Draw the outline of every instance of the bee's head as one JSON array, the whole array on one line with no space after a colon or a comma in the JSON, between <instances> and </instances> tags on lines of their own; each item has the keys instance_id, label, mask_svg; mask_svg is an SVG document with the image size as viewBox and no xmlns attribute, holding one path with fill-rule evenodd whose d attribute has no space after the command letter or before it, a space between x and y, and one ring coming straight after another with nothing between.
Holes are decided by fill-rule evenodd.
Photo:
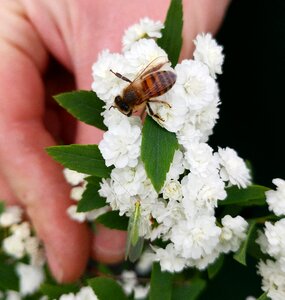
<instances>
[{"instance_id":1,"label":"bee's head","mask_svg":"<svg viewBox=\"0 0 285 300\"><path fill-rule=\"evenodd\" d=\"M115 107L119 109L120 112L128 116L130 116L132 114L132 110L130 106L124 101L123 101L122 97L118 95L119 96L116 96L114 101Z\"/></svg>"}]
</instances>

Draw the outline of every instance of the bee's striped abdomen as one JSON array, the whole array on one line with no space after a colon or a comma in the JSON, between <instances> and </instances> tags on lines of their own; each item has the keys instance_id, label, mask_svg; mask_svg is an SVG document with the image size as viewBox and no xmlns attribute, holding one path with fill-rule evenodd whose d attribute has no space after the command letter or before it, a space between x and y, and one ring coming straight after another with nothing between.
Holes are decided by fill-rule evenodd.
<instances>
[{"instance_id":1,"label":"bee's striped abdomen","mask_svg":"<svg viewBox=\"0 0 285 300\"><path fill-rule=\"evenodd\" d=\"M144 93L150 98L156 97L161 95L165 93L173 86L176 81L176 74L170 71L159 71L150 74L143 79L142 85Z\"/></svg>"}]
</instances>

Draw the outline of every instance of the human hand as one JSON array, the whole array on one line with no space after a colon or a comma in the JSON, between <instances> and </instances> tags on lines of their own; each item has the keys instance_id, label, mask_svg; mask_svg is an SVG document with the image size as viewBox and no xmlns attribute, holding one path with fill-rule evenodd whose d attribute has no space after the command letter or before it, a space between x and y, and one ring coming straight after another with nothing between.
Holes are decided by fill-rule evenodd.
<instances>
[{"instance_id":1,"label":"human hand","mask_svg":"<svg viewBox=\"0 0 285 300\"><path fill-rule=\"evenodd\" d=\"M113 263L120 261L124 257L125 241L125 233L118 231L112 231L98 225L97 235L92 236L85 225L76 223L67 217L66 210L71 203L69 199L69 187L64 181L61 168L45 153L44 148L55 144L58 139L71 143L98 143L102 136L102 131L79 122L75 131L74 121L66 115L52 103L48 96L64 90L72 89L70 73L50 67L50 54L66 69L74 75L76 89L91 89L91 65L96 61L98 53L103 49L108 48L112 51L121 51L121 38L125 29L145 16L155 19L164 20L170 1L158 0L154 3L150 0L141 1L107 0L63 0L59 1L39 0L1 0L0 24L0 162L0 199L5 199L8 204L18 203L24 207L38 234L44 243L50 268L56 279L62 282L68 282L77 279L84 270L91 248L92 257L102 262ZM181 58L190 57L193 49L192 41L198 32L215 32L221 21L229 0L184 0L184 19L183 46Z\"/></svg>"}]
</instances>

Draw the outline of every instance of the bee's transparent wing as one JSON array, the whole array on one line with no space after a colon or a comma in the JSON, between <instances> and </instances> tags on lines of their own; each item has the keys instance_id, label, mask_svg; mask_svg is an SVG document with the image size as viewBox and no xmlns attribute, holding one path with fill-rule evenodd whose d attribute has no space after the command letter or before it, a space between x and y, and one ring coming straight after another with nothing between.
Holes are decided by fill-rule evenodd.
<instances>
[{"instance_id":1,"label":"bee's transparent wing","mask_svg":"<svg viewBox=\"0 0 285 300\"><path fill-rule=\"evenodd\" d=\"M125 256L126 260L128 257L131 262L135 262L140 256L143 250L144 238L139 236L139 232L140 218L141 217L140 212L140 203L138 200L135 205L135 209L133 214L131 215L129 219L128 230L127 243Z\"/></svg>"},{"instance_id":2,"label":"bee's transparent wing","mask_svg":"<svg viewBox=\"0 0 285 300\"><path fill-rule=\"evenodd\" d=\"M150 73L157 71L162 68L165 64L170 63L167 57L161 56L159 56L157 57L151 61L140 71L139 72L136 76L136 77L133 81L133 83ZM159 62L155 65L154 66L154 62L159 60L160 59L164 61L160 62Z\"/></svg>"}]
</instances>

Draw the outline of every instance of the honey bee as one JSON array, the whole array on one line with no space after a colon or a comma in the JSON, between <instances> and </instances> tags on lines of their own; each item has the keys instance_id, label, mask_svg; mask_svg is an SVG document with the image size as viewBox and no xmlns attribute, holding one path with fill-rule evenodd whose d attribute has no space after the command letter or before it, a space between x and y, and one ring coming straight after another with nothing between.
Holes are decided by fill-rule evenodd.
<instances>
[{"instance_id":1,"label":"honey bee","mask_svg":"<svg viewBox=\"0 0 285 300\"><path fill-rule=\"evenodd\" d=\"M163 122L163 120L159 115L154 113L149 103L161 103L170 107L168 103L162 100L154 99L156 97L166 93L166 92L172 88L176 81L176 75L173 71L160 70L168 61L164 62L153 65L153 62L158 58L156 58L145 68L138 74L136 78L132 81L119 73L110 70L114 75L121 79L130 83L123 91L122 94L115 97L114 103L113 107L117 108L119 111L127 116L131 116L133 112L135 112L139 109L147 106L150 115L156 118Z\"/></svg>"}]
</instances>

